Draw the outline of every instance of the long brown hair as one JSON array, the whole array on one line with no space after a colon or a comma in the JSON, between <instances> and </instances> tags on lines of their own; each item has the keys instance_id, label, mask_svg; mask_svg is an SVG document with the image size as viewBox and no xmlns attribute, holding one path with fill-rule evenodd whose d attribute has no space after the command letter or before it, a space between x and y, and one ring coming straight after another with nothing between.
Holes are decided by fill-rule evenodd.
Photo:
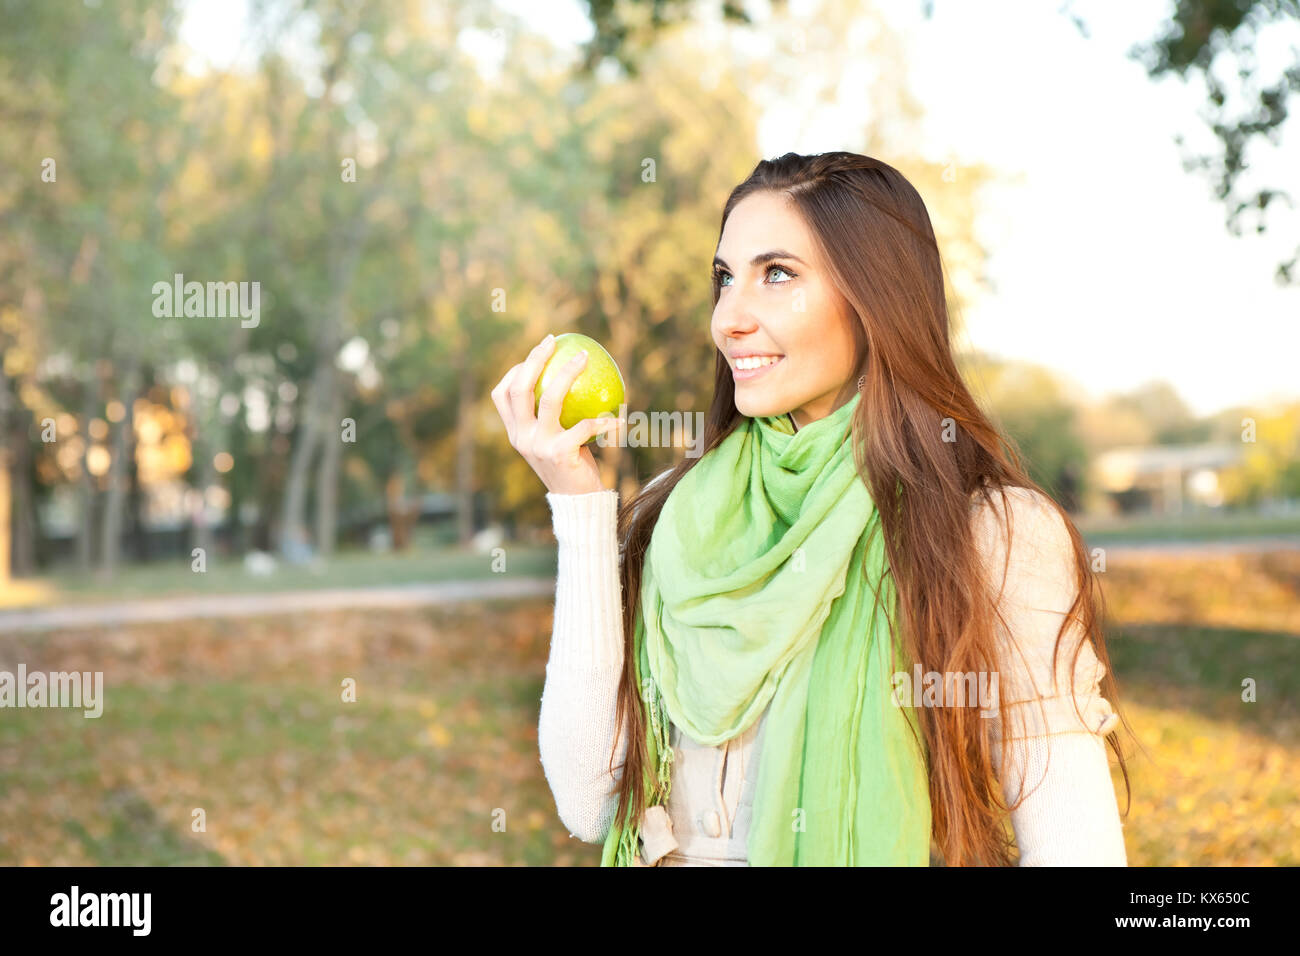
<instances>
[{"instance_id":1,"label":"long brown hair","mask_svg":"<svg viewBox=\"0 0 1300 956\"><path fill-rule=\"evenodd\" d=\"M856 373L848 388L866 376L853 425L855 462L880 514L904 649L925 673L997 672L996 599L985 586L971 520L973 495L992 505L992 491L1000 492L1006 517L1006 487L1040 489L1028 476L1013 443L1003 437L971 396L953 360L941 257L923 198L900 172L879 160L846 151L806 156L792 153L759 162L749 177L732 191L723 209L719 236L736 204L763 189L788 196L815 236L833 283L855 314ZM919 716L927 751L933 839L946 865L1011 865L1011 841L1002 818L1008 808L998 787L984 722L971 707L922 707ZM629 741L619 792L618 827L639 818L644 809L645 715L635 677L634 630L646 552L660 511L676 483L702 456L718 446L740 423L730 366L720 351L715 360L715 385L700 456L685 459L619 509L625 662L619 689L616 722ZM1077 622L1106 670L1100 690L1118 711L1118 693L1102 634L1105 602L1079 533L1063 509L1047 495L1069 530L1080 583L1078 594L1057 636L1056 650L1072 621ZM1128 770L1115 733L1108 736L1129 787ZM1010 727L1006 700L998 700L1003 727ZM1003 768L1012 732L1002 734ZM720 287L715 276L712 297L716 308ZM1074 700L1072 661L1070 699Z\"/></svg>"}]
</instances>

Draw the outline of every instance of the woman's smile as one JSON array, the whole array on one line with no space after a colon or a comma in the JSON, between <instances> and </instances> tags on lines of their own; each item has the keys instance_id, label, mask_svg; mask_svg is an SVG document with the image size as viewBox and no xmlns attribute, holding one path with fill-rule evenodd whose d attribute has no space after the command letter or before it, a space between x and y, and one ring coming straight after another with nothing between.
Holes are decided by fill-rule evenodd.
<instances>
[{"instance_id":1,"label":"woman's smile","mask_svg":"<svg viewBox=\"0 0 1300 956\"><path fill-rule=\"evenodd\" d=\"M752 355L732 359L733 381L746 381L754 379L767 373L778 365L784 360L784 356L774 356L770 355L762 356Z\"/></svg>"}]
</instances>

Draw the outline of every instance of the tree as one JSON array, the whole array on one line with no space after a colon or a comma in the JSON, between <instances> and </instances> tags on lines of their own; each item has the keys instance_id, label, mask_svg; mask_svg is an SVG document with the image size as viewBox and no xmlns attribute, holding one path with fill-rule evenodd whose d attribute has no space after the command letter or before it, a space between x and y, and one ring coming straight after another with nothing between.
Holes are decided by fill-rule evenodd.
<instances>
[{"instance_id":1,"label":"tree","mask_svg":"<svg viewBox=\"0 0 1300 956\"><path fill-rule=\"evenodd\" d=\"M1227 500L1236 503L1257 504L1268 499L1300 499L1300 403L1295 402L1255 412L1250 417L1235 416L1239 439L1246 434L1250 440L1242 442L1243 460L1238 466L1229 470L1224 478L1224 492ZM1242 426L1243 420L1251 424L1248 432Z\"/></svg>"},{"instance_id":2,"label":"tree","mask_svg":"<svg viewBox=\"0 0 1300 956\"><path fill-rule=\"evenodd\" d=\"M1150 441L1159 444L1192 444L1207 441L1210 436L1210 424L1197 417L1171 384L1161 381L1154 381L1122 394L1112 396L1107 403L1109 407L1130 409L1145 422L1150 431Z\"/></svg>"},{"instance_id":3,"label":"tree","mask_svg":"<svg viewBox=\"0 0 1300 956\"><path fill-rule=\"evenodd\" d=\"M1277 184L1254 187L1241 194L1236 191L1243 174L1250 166L1248 153L1264 139L1276 146L1289 115L1290 95L1300 90L1300 50L1291 45L1291 62L1275 76L1263 76L1255 54L1257 40L1270 25L1300 20L1300 3L1294 0L1176 0L1173 14L1159 36L1131 48L1130 56L1142 63L1153 80L1174 74L1186 82L1189 76L1199 76L1206 86L1207 104L1204 119L1222 148L1218 155L1189 155L1183 160L1186 171L1201 170L1213 176L1215 196L1227 205L1226 226L1233 235L1241 235L1240 221L1248 212L1256 215L1255 232L1265 233L1268 207L1279 199L1294 209L1292 197ZM1294 256L1278 265L1275 277L1280 284L1300 282L1296 266L1300 256L1300 244ZM1082 33L1087 36L1087 27L1079 17L1071 14ZM1185 145L1181 133L1175 142Z\"/></svg>"},{"instance_id":4,"label":"tree","mask_svg":"<svg viewBox=\"0 0 1300 956\"><path fill-rule=\"evenodd\" d=\"M16 200L3 205L5 232L17 240L6 245L0 289L6 302L19 303L20 323L37 326L39 334L4 341L20 349L20 378L10 397L6 431L17 434L12 418L28 426L30 406L49 399L39 382L41 361L77 369L80 382L78 434L65 427L57 437L61 449L78 446L83 494L78 553L87 567L97 549L99 567L110 574L116 563L133 452L131 411L157 338L149 334L148 289L163 272L158 198L171 180L176 127L173 103L152 80L177 25L173 5L130 0L110 8L39 4L7 27L0 39L0 111L6 130L3 167L9 179L0 190ZM18 468L21 500L29 501L27 467ZM8 515L0 514L0 533L8 534Z\"/></svg>"},{"instance_id":5,"label":"tree","mask_svg":"<svg viewBox=\"0 0 1300 956\"><path fill-rule=\"evenodd\" d=\"M1256 233L1265 232L1268 206L1280 199L1294 209L1291 195L1276 184L1260 186L1242 196L1234 193L1242 173L1250 167L1247 155L1251 144L1265 138L1276 146L1289 113L1289 97L1300 88L1300 52L1291 47L1294 61L1276 76L1262 77L1254 53L1257 38L1269 25L1300 19L1300 2L1292 0L1175 0L1174 11L1160 36L1134 46L1129 55L1143 64L1153 80L1173 73L1186 81L1189 74L1200 76L1207 87L1207 123L1222 148L1220 156L1186 156L1184 169L1206 171L1215 177L1215 194L1228 208L1226 226L1233 235L1241 235L1240 219L1249 211L1256 215ZM608 60L634 75L656 35L690 18L708 13L738 24L754 24L743 5L725 0L586 0L594 32L584 49L583 69L589 72ZM1300 281L1300 248L1294 256L1278 265L1276 277L1280 285ZM1082 36L1090 36L1086 20L1072 9L1073 0L1063 0L1059 10L1069 17ZM1216 72L1213 65L1220 56L1236 59L1235 70ZM919 0L923 17L932 19L935 8L934 0ZM782 12L787 4L780 0L771 6ZM1181 147L1185 141L1180 134L1175 140Z\"/></svg>"},{"instance_id":6,"label":"tree","mask_svg":"<svg viewBox=\"0 0 1300 956\"><path fill-rule=\"evenodd\" d=\"M1017 448L1031 478L1069 510L1076 510L1085 490L1083 483L1087 471L1088 455L1080 430L1078 403L1071 396L1067 385L1046 369L1026 363L997 360L979 353L962 356L963 371L997 423Z\"/></svg>"},{"instance_id":7,"label":"tree","mask_svg":"<svg viewBox=\"0 0 1300 956\"><path fill-rule=\"evenodd\" d=\"M707 5L694 0L586 0L588 16L593 26L593 36L584 46L581 70L589 74L606 59L614 61L631 77L639 72L641 59L656 42L660 32L700 15L706 7L729 23L750 24L752 19L741 5L730 0L711 0ZM784 10L787 0L773 0L771 7Z\"/></svg>"}]
</instances>

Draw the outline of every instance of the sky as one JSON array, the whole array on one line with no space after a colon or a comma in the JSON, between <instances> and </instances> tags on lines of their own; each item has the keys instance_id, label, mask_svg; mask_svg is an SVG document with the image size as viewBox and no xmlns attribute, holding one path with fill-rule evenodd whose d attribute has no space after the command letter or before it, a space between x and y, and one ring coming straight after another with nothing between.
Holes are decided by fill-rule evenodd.
<instances>
[{"instance_id":1,"label":"sky","mask_svg":"<svg viewBox=\"0 0 1300 956\"><path fill-rule=\"evenodd\" d=\"M993 5L936 0L930 20L921 17L921 0L880 0L875 5L906 44L906 85L926 110L914 152L941 162L989 164L1011 181L985 191L976 225L993 287L964 311L965 331L956 344L1050 367L1086 402L1160 378L1171 383L1197 414L1300 398L1300 288L1280 289L1272 278L1275 267L1300 241L1300 213L1274 203L1266 235L1233 237L1225 227L1225 205L1213 196L1209 175L1184 172L1177 133L1199 148L1213 145L1200 114L1205 99L1198 82L1152 81L1127 50L1155 36L1172 8L1170 0L1078 0L1070 8L1088 24L1090 37L1083 37L1056 1L1010 0ZM764 97L758 147L761 156L863 148L844 139L844 129L859 129L871 102L857 91L870 66L855 64L837 85L843 97L820 107L806 90L780 101ZM227 61L239 45L240 18L228 0L192 0L182 32L187 41L213 63ZM578 45L592 33L579 0L495 0L495 6L524 20L558 44ZM1278 147L1263 145L1248 156L1260 183L1300 192L1300 115ZM1300 49L1300 24L1287 24L1266 35L1259 51L1262 64L1275 63ZM815 27L817 0L790 0L790 11Z\"/></svg>"},{"instance_id":2,"label":"sky","mask_svg":"<svg viewBox=\"0 0 1300 956\"><path fill-rule=\"evenodd\" d=\"M1300 288L1280 289L1272 280L1276 265L1300 243L1300 214L1273 206L1271 235L1232 237L1225 227L1225 205L1214 198L1209 177L1184 172L1175 133L1200 146L1212 140L1199 116L1205 99L1199 83L1153 82L1126 50L1156 35L1171 6L1163 2L1077 3L1073 8L1089 23L1091 37L1084 39L1053 2L1003 4L1016 10L1014 34L990 25L978 12L988 6L940 2L932 22L910 29L913 89L927 108L927 129L937 155L974 156L1025 177L1022 185L996 191L979 222L997 291L968 310L969 340L979 348L1049 366L1069 376L1090 396L1134 387L1155 376L1170 381L1198 414L1231 405L1300 397ZM1290 189L1300 202L1300 133L1295 117L1281 146L1249 156L1261 182ZM1279 51L1300 47L1300 28L1289 29ZM904 13L915 4L890 3Z\"/></svg>"}]
</instances>

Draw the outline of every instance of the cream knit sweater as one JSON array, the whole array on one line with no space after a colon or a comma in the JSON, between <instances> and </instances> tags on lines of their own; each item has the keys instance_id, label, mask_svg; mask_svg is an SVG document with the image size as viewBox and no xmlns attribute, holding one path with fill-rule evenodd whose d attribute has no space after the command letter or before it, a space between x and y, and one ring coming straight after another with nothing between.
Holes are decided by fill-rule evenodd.
<instances>
[{"instance_id":1,"label":"cream knit sweater","mask_svg":"<svg viewBox=\"0 0 1300 956\"><path fill-rule=\"evenodd\" d=\"M1012 526L1010 560L1003 589L1002 567L1008 548L1000 511L980 501L972 507L972 520L992 594L1002 593L998 607L1003 616L999 696L1014 705L1009 773L1003 773L995 745L995 767L1009 803L1020 795L1021 778L1028 796L1010 815L1023 866L1048 865L1127 866L1125 845L1104 742L1119 720L1097 689L1105 670L1086 641L1078 657L1074 686L1082 724L1069 699L1069 665L1082 632L1075 624L1063 639L1054 683L1051 664L1054 640L1077 591L1066 527L1054 509L1029 488L1008 489ZM587 843L603 843L616 808L616 796L605 795L621 775L627 740L615 728L616 695L624 657L619 547L616 536L618 494L610 490L579 495L547 494L558 544L558 576L552 638L538 725L540 759L560 817L573 836ZM996 743L1002 736L1001 718L988 718L989 738ZM607 771L613 753L615 773Z\"/></svg>"}]
</instances>

